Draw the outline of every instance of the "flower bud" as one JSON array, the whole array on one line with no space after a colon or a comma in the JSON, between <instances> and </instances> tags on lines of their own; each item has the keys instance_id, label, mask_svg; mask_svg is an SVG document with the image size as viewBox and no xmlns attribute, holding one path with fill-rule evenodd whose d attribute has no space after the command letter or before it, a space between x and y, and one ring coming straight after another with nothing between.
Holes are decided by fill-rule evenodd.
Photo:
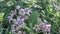
<instances>
[{"instance_id":1,"label":"flower bud","mask_svg":"<svg viewBox=\"0 0 60 34\"><path fill-rule=\"evenodd\" d=\"M20 32L19 30L18 34L22 34L21 30Z\"/></svg>"},{"instance_id":2,"label":"flower bud","mask_svg":"<svg viewBox=\"0 0 60 34\"><path fill-rule=\"evenodd\" d=\"M19 4L18 6L17 4L16 9L19 10L20 8Z\"/></svg>"}]
</instances>

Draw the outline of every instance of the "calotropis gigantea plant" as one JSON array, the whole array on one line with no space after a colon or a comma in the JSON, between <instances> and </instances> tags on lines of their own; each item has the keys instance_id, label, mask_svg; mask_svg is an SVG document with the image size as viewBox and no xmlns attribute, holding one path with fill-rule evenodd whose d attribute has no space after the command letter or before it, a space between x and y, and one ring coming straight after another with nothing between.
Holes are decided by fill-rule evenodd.
<instances>
[{"instance_id":1,"label":"calotropis gigantea plant","mask_svg":"<svg viewBox=\"0 0 60 34\"><path fill-rule=\"evenodd\" d=\"M12 25L11 25L11 32L12 32L12 34L27 34L25 31L23 32L21 31L21 29L25 29L25 28L31 30L29 32L32 31L33 32L33 30L35 30L37 32L39 31L40 32L41 29L44 34L50 34L50 28L51 28L51 24L47 24L47 23L42 22L42 20L38 17L37 20L38 21L36 25L32 26L33 25L33 22L32 23L30 23L30 28L32 28L32 29L30 29L26 26L27 24L25 23L25 20L28 20L30 16L30 13L32 13L31 8L25 8L24 9L22 8L18 5L16 6L16 9L12 10L9 16L8 15L9 23L12 22ZM33 33L29 33L29 34L33 34ZM32 29L34 29L32 30Z\"/></svg>"},{"instance_id":2,"label":"calotropis gigantea plant","mask_svg":"<svg viewBox=\"0 0 60 34\"><path fill-rule=\"evenodd\" d=\"M24 20L28 19L30 15L29 13L31 12L31 8L23 8L25 9L20 8L19 4L18 6L17 4L16 9L12 10L10 14L10 16L8 16L9 22L11 22L12 20L13 24L12 23L11 28L12 34L23 34L21 33L23 32L19 31L21 28L25 28L26 24L25 24ZM15 17L15 18L14 19L14 17ZM18 31L18 32L17 33L17 31ZM25 33L24 32L24 34L25 34Z\"/></svg>"},{"instance_id":3,"label":"calotropis gigantea plant","mask_svg":"<svg viewBox=\"0 0 60 34\"><path fill-rule=\"evenodd\" d=\"M32 28L39 32L43 32L43 34L50 34L51 24L46 23L41 20L41 18L38 18L38 24L34 26L36 27Z\"/></svg>"}]
</instances>

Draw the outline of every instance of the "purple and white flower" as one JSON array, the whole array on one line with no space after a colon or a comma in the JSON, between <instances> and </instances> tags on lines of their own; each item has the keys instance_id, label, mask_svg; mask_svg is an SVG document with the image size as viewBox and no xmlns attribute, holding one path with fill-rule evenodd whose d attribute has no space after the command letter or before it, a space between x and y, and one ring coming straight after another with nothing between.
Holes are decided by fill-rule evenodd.
<instances>
[{"instance_id":1,"label":"purple and white flower","mask_svg":"<svg viewBox=\"0 0 60 34\"><path fill-rule=\"evenodd\" d=\"M24 18L21 18L17 17L17 20L19 24L24 23Z\"/></svg>"},{"instance_id":2,"label":"purple and white flower","mask_svg":"<svg viewBox=\"0 0 60 34\"><path fill-rule=\"evenodd\" d=\"M24 12L30 16L30 14L28 14L32 11L30 10L32 9L28 8L23 9L26 11Z\"/></svg>"},{"instance_id":3,"label":"purple and white flower","mask_svg":"<svg viewBox=\"0 0 60 34\"><path fill-rule=\"evenodd\" d=\"M50 32L51 24L46 24L46 26L45 31Z\"/></svg>"},{"instance_id":4,"label":"purple and white flower","mask_svg":"<svg viewBox=\"0 0 60 34\"><path fill-rule=\"evenodd\" d=\"M12 19L12 16L8 16L7 18L9 19L9 23Z\"/></svg>"},{"instance_id":5,"label":"purple and white flower","mask_svg":"<svg viewBox=\"0 0 60 34\"><path fill-rule=\"evenodd\" d=\"M12 20L14 24L18 24L17 19L14 19Z\"/></svg>"},{"instance_id":6,"label":"purple and white flower","mask_svg":"<svg viewBox=\"0 0 60 34\"><path fill-rule=\"evenodd\" d=\"M11 28L12 34L16 34L15 29L14 30L15 25L11 25Z\"/></svg>"},{"instance_id":7,"label":"purple and white flower","mask_svg":"<svg viewBox=\"0 0 60 34\"><path fill-rule=\"evenodd\" d=\"M10 14L13 16L14 15L16 15L17 11L16 10L12 10Z\"/></svg>"},{"instance_id":8,"label":"purple and white flower","mask_svg":"<svg viewBox=\"0 0 60 34\"><path fill-rule=\"evenodd\" d=\"M20 9L18 13L20 15L24 15L25 13L24 9Z\"/></svg>"}]
</instances>

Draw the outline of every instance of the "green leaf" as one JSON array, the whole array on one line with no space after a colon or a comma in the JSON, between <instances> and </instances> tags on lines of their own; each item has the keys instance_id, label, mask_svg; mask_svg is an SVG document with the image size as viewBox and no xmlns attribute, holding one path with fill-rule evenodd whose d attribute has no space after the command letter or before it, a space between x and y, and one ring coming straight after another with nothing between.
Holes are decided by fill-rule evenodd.
<instances>
[{"instance_id":1,"label":"green leaf","mask_svg":"<svg viewBox=\"0 0 60 34\"><path fill-rule=\"evenodd\" d=\"M37 24L37 18L39 17L39 13L37 11L33 11L35 12L32 12L28 20L28 26L31 22L32 24L33 25Z\"/></svg>"}]
</instances>

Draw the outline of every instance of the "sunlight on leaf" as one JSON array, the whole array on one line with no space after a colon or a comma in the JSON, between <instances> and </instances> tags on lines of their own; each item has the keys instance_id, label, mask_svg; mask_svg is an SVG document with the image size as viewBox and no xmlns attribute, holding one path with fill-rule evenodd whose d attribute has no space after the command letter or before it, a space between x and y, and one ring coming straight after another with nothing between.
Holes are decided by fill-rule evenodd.
<instances>
[{"instance_id":1,"label":"sunlight on leaf","mask_svg":"<svg viewBox=\"0 0 60 34\"><path fill-rule=\"evenodd\" d=\"M57 12L53 15L56 17L59 17L59 12Z\"/></svg>"},{"instance_id":2,"label":"sunlight on leaf","mask_svg":"<svg viewBox=\"0 0 60 34\"><path fill-rule=\"evenodd\" d=\"M4 19L3 18L4 13L0 13L0 20Z\"/></svg>"},{"instance_id":3,"label":"sunlight on leaf","mask_svg":"<svg viewBox=\"0 0 60 34\"><path fill-rule=\"evenodd\" d=\"M0 0L0 1L4 1L5 0Z\"/></svg>"}]
</instances>

